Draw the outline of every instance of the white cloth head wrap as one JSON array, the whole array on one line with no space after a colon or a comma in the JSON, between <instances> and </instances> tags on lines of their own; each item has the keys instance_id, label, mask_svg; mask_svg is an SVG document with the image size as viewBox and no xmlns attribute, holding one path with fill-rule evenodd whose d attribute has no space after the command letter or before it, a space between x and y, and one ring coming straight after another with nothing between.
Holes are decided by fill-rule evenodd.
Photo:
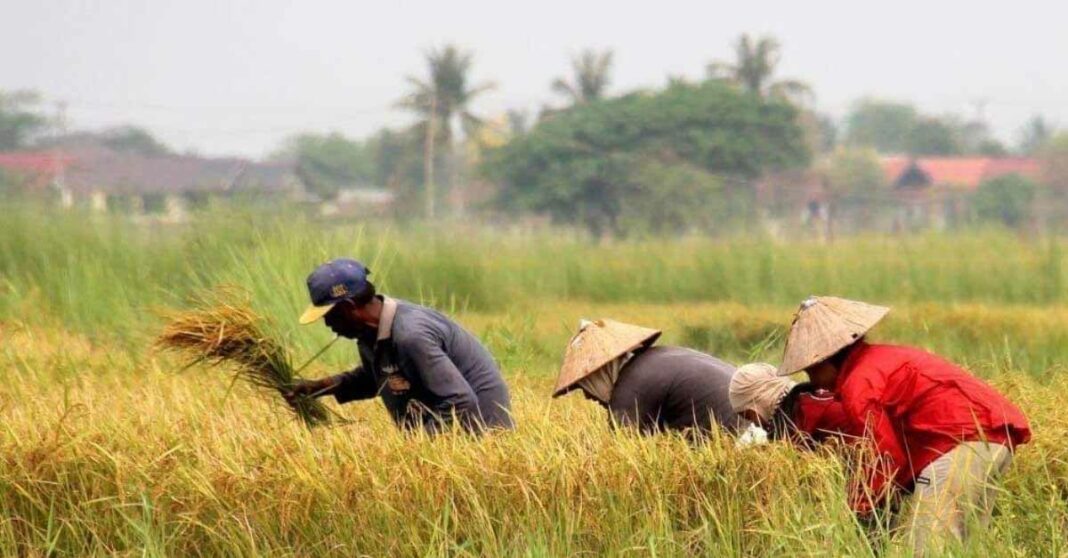
<instances>
[{"instance_id":1,"label":"white cloth head wrap","mask_svg":"<svg viewBox=\"0 0 1068 558\"><path fill-rule=\"evenodd\" d=\"M577 385L593 398L606 405L610 402L612 393L620 372L633 356L633 353L628 353L615 359L588 376L578 381Z\"/></svg>"},{"instance_id":2,"label":"white cloth head wrap","mask_svg":"<svg viewBox=\"0 0 1068 558\"><path fill-rule=\"evenodd\" d=\"M729 387L729 399L734 412L740 413L746 410L753 410L763 420L770 420L775 409L786 395L797 383L786 377L779 377L775 366L765 363L751 363L738 368L732 377Z\"/></svg>"}]
</instances>

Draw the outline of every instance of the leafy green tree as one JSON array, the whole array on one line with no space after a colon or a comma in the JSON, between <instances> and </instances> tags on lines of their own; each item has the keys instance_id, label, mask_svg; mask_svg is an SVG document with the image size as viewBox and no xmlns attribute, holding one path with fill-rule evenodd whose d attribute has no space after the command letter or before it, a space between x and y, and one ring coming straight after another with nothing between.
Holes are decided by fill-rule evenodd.
<instances>
[{"instance_id":1,"label":"leafy green tree","mask_svg":"<svg viewBox=\"0 0 1068 558\"><path fill-rule=\"evenodd\" d=\"M1053 135L1045 141L1035 154L1040 162L1042 188L1039 193L1041 199L1038 205L1043 222L1059 230L1064 231L1064 223L1068 223L1068 132L1062 132Z\"/></svg>"},{"instance_id":2,"label":"leafy green tree","mask_svg":"<svg viewBox=\"0 0 1068 558\"><path fill-rule=\"evenodd\" d=\"M166 146L145 129L134 126L122 126L106 130L98 134L102 143L107 146L118 151L129 152L149 156L160 156L172 153L171 149Z\"/></svg>"},{"instance_id":3,"label":"leafy green tree","mask_svg":"<svg viewBox=\"0 0 1068 558\"><path fill-rule=\"evenodd\" d=\"M809 150L814 153L825 153L833 151L838 142L838 129L833 119L829 115L805 109L799 113L799 124L804 131Z\"/></svg>"},{"instance_id":4,"label":"leafy green tree","mask_svg":"<svg viewBox=\"0 0 1068 558\"><path fill-rule=\"evenodd\" d=\"M998 222L1006 226L1015 228L1026 224L1032 215L1033 203L1037 188L1035 183L1019 175L1011 174L984 181L980 184L973 201L974 207L978 218L985 221Z\"/></svg>"},{"instance_id":5,"label":"leafy green tree","mask_svg":"<svg viewBox=\"0 0 1068 558\"><path fill-rule=\"evenodd\" d=\"M39 113L38 108L40 97L37 93L30 91L18 91L6 92L0 91L0 150L12 150L25 148L35 136L44 130L48 121Z\"/></svg>"},{"instance_id":6,"label":"leafy green tree","mask_svg":"<svg viewBox=\"0 0 1068 558\"><path fill-rule=\"evenodd\" d=\"M613 61L613 53L610 49L599 53L589 48L571 61L573 75L570 82L564 78L557 78L552 83L552 90L568 99L572 105L599 100L605 97L610 80L610 73Z\"/></svg>"},{"instance_id":7,"label":"leafy green tree","mask_svg":"<svg viewBox=\"0 0 1068 558\"><path fill-rule=\"evenodd\" d=\"M842 214L852 214L856 216L861 227L866 226L872 218L872 209L878 205L879 194L886 185L886 181L878 155L873 149L861 147L840 147L826 160L821 172L830 194L829 199L827 230L828 236L833 236L836 222Z\"/></svg>"},{"instance_id":8,"label":"leafy green tree","mask_svg":"<svg viewBox=\"0 0 1068 558\"><path fill-rule=\"evenodd\" d=\"M996 152L998 148L991 139L986 126L980 122L964 122L953 116L936 117L921 114L911 104L879 100L869 98L860 100L846 117L845 145L871 147L882 153L899 153L917 156L951 156L966 153Z\"/></svg>"},{"instance_id":9,"label":"leafy green tree","mask_svg":"<svg viewBox=\"0 0 1068 558\"><path fill-rule=\"evenodd\" d=\"M727 207L725 181L720 177L688 163L648 157L637 162L635 176L629 183L625 203L621 204L619 222L621 231L659 235L684 233L692 230L713 231L731 224L733 220L724 218Z\"/></svg>"},{"instance_id":10,"label":"leafy green tree","mask_svg":"<svg viewBox=\"0 0 1068 558\"><path fill-rule=\"evenodd\" d=\"M997 157L1006 155L1008 150L992 135L989 127L984 121L976 119L965 121L953 115L946 115L939 120L950 129L957 147L959 154L966 154Z\"/></svg>"},{"instance_id":11,"label":"leafy green tree","mask_svg":"<svg viewBox=\"0 0 1068 558\"><path fill-rule=\"evenodd\" d=\"M1053 129L1042 116L1036 114L1027 124L1022 131L1019 146L1019 151L1024 154L1034 154L1039 152L1051 138L1053 134Z\"/></svg>"},{"instance_id":12,"label":"leafy green tree","mask_svg":"<svg viewBox=\"0 0 1068 558\"><path fill-rule=\"evenodd\" d=\"M656 200L658 214L672 215L670 228L677 228L684 219L677 216L705 212L705 218L731 219L751 190L740 186L768 170L799 166L807 163L809 155L797 119L797 110L788 103L740 93L737 89L715 81L693 86L678 84L658 93L643 93L578 105L539 122L532 131L490 154L484 167L487 176L501 183L500 205L507 210L548 213L556 222L584 225L593 235L621 235L642 215L650 215L643 206L649 199ZM679 188L688 182L685 172L693 179L703 173L695 190L684 192ZM685 207L668 208L665 204L672 200ZM672 166L685 170L667 174ZM647 229L657 227L646 217Z\"/></svg>"},{"instance_id":13,"label":"leafy green tree","mask_svg":"<svg viewBox=\"0 0 1068 558\"><path fill-rule=\"evenodd\" d=\"M853 146L869 146L882 153L903 153L907 151L910 136L919 118L916 108L909 104L867 98L857 102L850 112L846 119L845 144Z\"/></svg>"},{"instance_id":14,"label":"leafy green tree","mask_svg":"<svg viewBox=\"0 0 1068 558\"><path fill-rule=\"evenodd\" d=\"M885 178L879 160L878 154L871 148L856 148L844 147L836 150L829 159L826 168L826 181L835 197L848 197L852 196L869 197L875 196L885 184Z\"/></svg>"},{"instance_id":15,"label":"leafy green tree","mask_svg":"<svg viewBox=\"0 0 1068 558\"><path fill-rule=\"evenodd\" d=\"M1009 151L998 139L989 138L980 141L974 151L977 154L990 157L1004 157L1009 155Z\"/></svg>"},{"instance_id":16,"label":"leafy green tree","mask_svg":"<svg viewBox=\"0 0 1068 558\"><path fill-rule=\"evenodd\" d=\"M367 143L374 160L374 178L376 183L386 187L396 195L395 206L398 217L410 217L420 214L420 203L426 200L422 198L424 182L424 138L421 130L417 127L399 131L383 129L369 139Z\"/></svg>"},{"instance_id":17,"label":"leafy green tree","mask_svg":"<svg viewBox=\"0 0 1068 558\"><path fill-rule=\"evenodd\" d=\"M911 155L926 155L943 156L960 155L962 151L957 130L949 123L942 119L931 117L923 117L916 121L906 137L905 152Z\"/></svg>"},{"instance_id":18,"label":"leafy green tree","mask_svg":"<svg viewBox=\"0 0 1068 558\"><path fill-rule=\"evenodd\" d=\"M325 199L333 199L342 188L368 184L373 181L375 174L375 165L372 152L364 143L351 140L336 132L327 135L303 134L289 139L284 150L275 157L295 160L297 173L309 191Z\"/></svg>"},{"instance_id":19,"label":"leafy green tree","mask_svg":"<svg viewBox=\"0 0 1068 558\"><path fill-rule=\"evenodd\" d=\"M707 74L710 79L727 81L740 87L745 91L755 95L785 100L801 104L813 95L811 88L803 82L791 79L772 80L781 57L781 46L777 40L769 36L753 39L747 34L742 34L735 43L735 60L731 62L713 62L707 66Z\"/></svg>"},{"instance_id":20,"label":"leafy green tree","mask_svg":"<svg viewBox=\"0 0 1068 558\"><path fill-rule=\"evenodd\" d=\"M1038 154L1042 168L1043 180L1058 197L1068 200L1068 132L1062 132L1051 137L1044 143Z\"/></svg>"},{"instance_id":21,"label":"leafy green tree","mask_svg":"<svg viewBox=\"0 0 1068 558\"><path fill-rule=\"evenodd\" d=\"M529 115L526 111L517 109L509 109L506 114L508 130L509 134L514 137L523 135L529 131L530 125L530 120Z\"/></svg>"}]
</instances>

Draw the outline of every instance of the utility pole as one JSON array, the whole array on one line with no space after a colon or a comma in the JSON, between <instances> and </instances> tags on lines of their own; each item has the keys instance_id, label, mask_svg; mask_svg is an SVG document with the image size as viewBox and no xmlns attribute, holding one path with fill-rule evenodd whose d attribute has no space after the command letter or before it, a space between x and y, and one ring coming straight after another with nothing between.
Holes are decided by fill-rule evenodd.
<instances>
[{"instance_id":1,"label":"utility pole","mask_svg":"<svg viewBox=\"0 0 1068 558\"><path fill-rule=\"evenodd\" d=\"M434 219L435 215L435 195L436 197L434 178L435 142L437 122L437 100L436 91L431 91L430 111L426 127L426 133L424 153L424 169L426 204L426 215L428 219Z\"/></svg>"}]
</instances>

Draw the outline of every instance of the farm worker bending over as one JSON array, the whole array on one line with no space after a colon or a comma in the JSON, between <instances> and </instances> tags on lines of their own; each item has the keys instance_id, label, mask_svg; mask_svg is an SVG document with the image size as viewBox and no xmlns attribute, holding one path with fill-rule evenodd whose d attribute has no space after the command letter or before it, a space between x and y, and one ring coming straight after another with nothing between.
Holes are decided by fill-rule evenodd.
<instances>
[{"instance_id":1,"label":"farm worker bending over","mask_svg":"<svg viewBox=\"0 0 1068 558\"><path fill-rule=\"evenodd\" d=\"M793 321L779 375L786 376L805 369L815 386L833 389L854 428L863 429L874 445L875 457L855 484L850 505L863 516L871 513L894 485L912 491L907 512L897 519L918 554L951 538L963 541L971 526L984 526L991 514L994 494L993 482L1009 467L1015 447L1030 440L1031 432L1022 412L994 389L957 366L937 356L915 348L867 343L863 337L890 309L832 297L813 297L803 302Z\"/></svg>"},{"instance_id":2,"label":"farm worker bending over","mask_svg":"<svg viewBox=\"0 0 1068 558\"><path fill-rule=\"evenodd\" d=\"M395 423L403 429L422 428L432 434L456 422L464 429L477 432L485 428L512 428L509 392L496 363L485 347L471 334L435 310L376 294L373 284L366 279L370 272L360 261L337 259L321 265L309 275L307 282L312 304L299 319L303 325L322 319L337 335L356 340L362 366L335 376L299 383L287 397L291 399L299 395L333 395L339 403L380 396Z\"/></svg>"},{"instance_id":3,"label":"farm worker bending over","mask_svg":"<svg viewBox=\"0 0 1068 558\"><path fill-rule=\"evenodd\" d=\"M613 424L637 427L642 433L649 434L664 430L687 431L692 434L709 432L718 425L732 434L744 430L748 423L732 411L728 398L728 387L735 367L711 356L687 348L651 346L660 335L660 331L605 319L591 322L583 321L578 332L569 342L553 396L558 397L579 388L588 399L594 400L609 410Z\"/></svg>"},{"instance_id":4,"label":"farm worker bending over","mask_svg":"<svg viewBox=\"0 0 1068 558\"><path fill-rule=\"evenodd\" d=\"M798 383L788 378L778 376L776 367L766 363L752 363L740 367L732 378L729 391L732 409L747 419L767 430L772 439L789 439L806 446L823 442L830 438L845 438L850 439L860 436L864 431L852 427L841 403L831 391L817 387L810 382Z\"/></svg>"}]
</instances>

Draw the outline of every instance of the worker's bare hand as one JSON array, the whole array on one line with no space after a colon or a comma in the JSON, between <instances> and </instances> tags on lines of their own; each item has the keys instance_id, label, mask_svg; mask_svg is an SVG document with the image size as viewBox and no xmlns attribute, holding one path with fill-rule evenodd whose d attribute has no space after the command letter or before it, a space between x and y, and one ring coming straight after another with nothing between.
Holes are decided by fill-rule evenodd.
<instances>
[{"instance_id":1,"label":"worker's bare hand","mask_svg":"<svg viewBox=\"0 0 1068 558\"><path fill-rule=\"evenodd\" d=\"M299 400L309 397L316 397L329 394L336 385L337 381L333 378L324 378L315 380L303 380L299 381L287 392L282 395L290 406L295 406Z\"/></svg>"}]
</instances>

